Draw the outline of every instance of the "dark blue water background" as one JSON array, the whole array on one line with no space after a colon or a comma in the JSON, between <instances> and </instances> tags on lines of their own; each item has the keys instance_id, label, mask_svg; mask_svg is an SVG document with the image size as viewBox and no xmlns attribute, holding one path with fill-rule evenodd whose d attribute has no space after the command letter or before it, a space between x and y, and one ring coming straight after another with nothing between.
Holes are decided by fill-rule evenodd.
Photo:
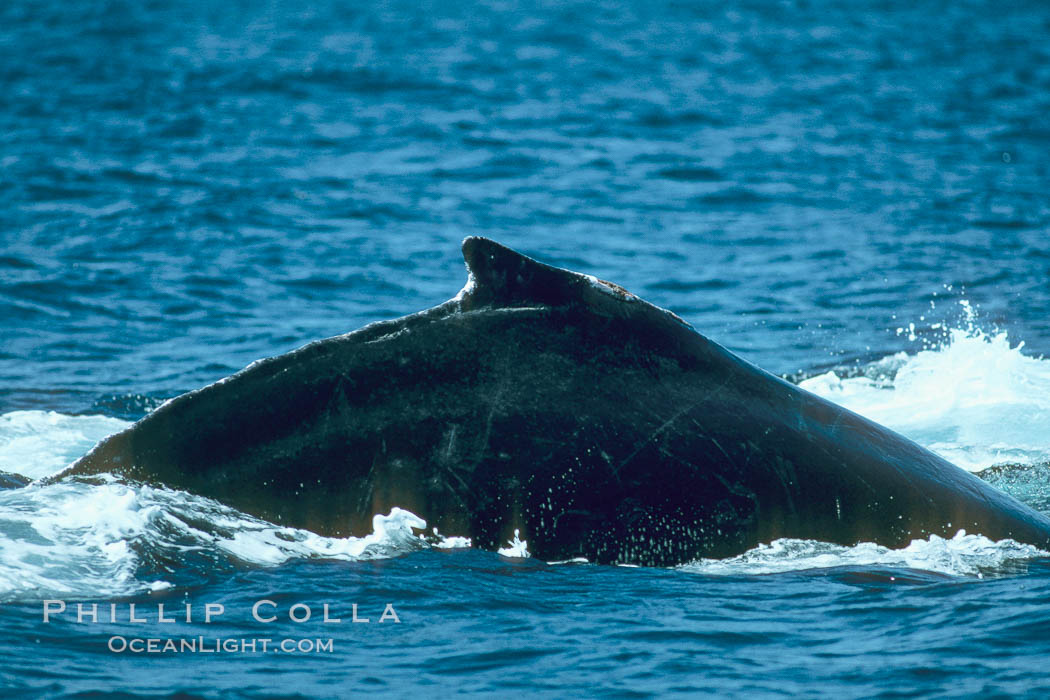
<instances>
[{"instance_id":1,"label":"dark blue water background","mask_svg":"<svg viewBox=\"0 0 1050 700\"><path fill-rule=\"evenodd\" d=\"M867 363L914 345L895 329L914 322L919 336L935 336L962 293L980 308L983 322L1007 329L1033 356L1050 352L1050 8L1045 2L376 2L68 2L10 0L0 5L0 412L39 409L135 418L162 400L309 341L431 306L454 295L466 279L457 245L465 235L484 234L554 264L596 274L678 313L702 332L774 373L807 375ZM229 623L178 627L178 634L256 635L244 613L255 599L399 606L400 626L277 626L283 635L336 637L332 655L132 656L107 653L104 640L122 626L39 625L39 603L26 599L0 608L0 680L11 691L337 696L372 689L403 697L434 691L642 696L655 692L857 696L908 694L1047 693L1050 689L1050 570L1039 561L993 581L866 567L735 577L514 561L490 553L426 551L375 562L294 562L270 569L224 561L142 564L176 582L159 600L227 603Z\"/></svg>"}]
</instances>

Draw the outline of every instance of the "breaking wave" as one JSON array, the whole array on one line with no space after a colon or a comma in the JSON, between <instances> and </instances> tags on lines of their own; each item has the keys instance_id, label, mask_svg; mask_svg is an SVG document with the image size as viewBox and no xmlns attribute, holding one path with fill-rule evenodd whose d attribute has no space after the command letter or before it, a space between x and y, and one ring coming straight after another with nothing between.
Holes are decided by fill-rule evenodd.
<instances>
[{"instance_id":1,"label":"breaking wave","mask_svg":"<svg viewBox=\"0 0 1050 700\"><path fill-rule=\"evenodd\" d=\"M190 582L185 577L246 565L269 566L300 558L359 560L394 556L427 547L469 547L469 540L421 532L427 523L413 514L398 508L373 518L373 533L363 537L331 538L298 529L276 526L204 497L164 488L126 484L104 476L0 491L0 601L41 598L54 595L86 597L128 595ZM40 411L21 411L0 415L0 469L36 479L60 471L105 436L130 425L125 421L99 416L72 416Z\"/></svg>"},{"instance_id":2,"label":"breaking wave","mask_svg":"<svg viewBox=\"0 0 1050 700\"><path fill-rule=\"evenodd\" d=\"M914 540L906 547L895 550L872 543L861 543L850 547L809 540L781 539L761 545L738 556L720 560L703 559L677 568L684 571L717 576L770 574L809 569L824 569L840 567L879 567L902 568L932 572L953 576L979 577L1016 572L1028 560L1050 555L1036 547L1007 540L996 542L979 535L971 535L961 531L948 540L933 534L926 540Z\"/></svg>"},{"instance_id":3,"label":"breaking wave","mask_svg":"<svg viewBox=\"0 0 1050 700\"><path fill-rule=\"evenodd\" d=\"M903 434L961 467L976 472L997 464L1036 464L1050 460L1050 360L1024 354L1024 342L1012 344L1005 330L986 331L979 327L969 304L963 304L968 317L964 327L947 330L944 339L913 354L897 353L859 369L833 371L801 381L800 386ZM914 327L899 329L914 338Z\"/></svg>"}]
</instances>

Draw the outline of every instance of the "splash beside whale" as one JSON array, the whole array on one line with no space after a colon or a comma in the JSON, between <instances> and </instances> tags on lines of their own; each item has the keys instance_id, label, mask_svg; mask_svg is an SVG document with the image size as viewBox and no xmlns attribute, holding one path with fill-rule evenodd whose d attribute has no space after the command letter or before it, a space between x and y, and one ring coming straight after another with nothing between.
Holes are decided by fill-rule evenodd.
<instances>
[{"instance_id":1,"label":"splash beside whale","mask_svg":"<svg viewBox=\"0 0 1050 700\"><path fill-rule=\"evenodd\" d=\"M104 440L54 479L107 472L205 495L276 523L336 536L368 534L374 514L399 506L418 514L444 534L469 536L477 547L496 549L518 532L534 555L549 560L584 557L593 562L671 565L706 557L727 557L782 536L851 545L865 540L896 548L932 534L951 536L958 530L1050 548L1050 520L908 439L747 363L697 332L675 315L597 278L544 265L485 238L466 238L462 249L471 276L457 297L429 310L314 343L284 355L254 363L231 377L175 398L124 431Z\"/></svg>"}]
</instances>

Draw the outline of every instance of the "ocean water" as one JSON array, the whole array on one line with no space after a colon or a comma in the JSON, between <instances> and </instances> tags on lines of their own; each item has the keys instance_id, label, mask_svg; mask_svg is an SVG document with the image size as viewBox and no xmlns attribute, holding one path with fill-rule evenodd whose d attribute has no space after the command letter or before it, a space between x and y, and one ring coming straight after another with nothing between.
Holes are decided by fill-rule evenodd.
<instances>
[{"instance_id":1,"label":"ocean water","mask_svg":"<svg viewBox=\"0 0 1050 700\"><path fill-rule=\"evenodd\" d=\"M35 478L53 473L166 399L313 340L432 306L453 296L466 279L458 244L465 235L484 234L542 260L605 278L681 315L701 332L762 367L889 426L1049 514L1050 507L1050 85L1050 6L1042 2L587 2L90 2L7 0L0 10L0 471ZM265 523L202 497L105 480L0 490L0 686L14 696L344 697L352 693L645 697L651 695L892 697L1050 694L1050 552L970 534L916 541L902 550L781 539L731 559L658 570L537 561L520 541L495 554L434 533L400 509L377 518L371 536L340 541ZM120 650L120 640L198 639L198 652ZM291 649L223 650L224 640L292 640Z\"/></svg>"}]
</instances>

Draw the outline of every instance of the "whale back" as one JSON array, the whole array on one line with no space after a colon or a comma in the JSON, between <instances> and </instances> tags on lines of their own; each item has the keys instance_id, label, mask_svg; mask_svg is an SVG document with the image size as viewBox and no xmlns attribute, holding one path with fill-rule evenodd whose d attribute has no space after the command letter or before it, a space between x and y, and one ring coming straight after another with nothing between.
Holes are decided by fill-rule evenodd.
<instances>
[{"instance_id":1,"label":"whale back","mask_svg":"<svg viewBox=\"0 0 1050 700\"><path fill-rule=\"evenodd\" d=\"M226 379L172 400L124 431L104 440L59 477L103 472L207 495L274 522L337 536L368 534L373 515L397 506L413 511L446 534L471 537L475 546L496 549L518 532L538 557L661 565L736 554L781 536L847 544L868 540L895 547L932 534L951 536L959 529L1046 546L1050 541L1050 520L903 437L767 373L706 338L678 318L615 285L541 263L484 238L467 238L462 245L469 281L456 298L419 314L381 322L254 364Z\"/></svg>"}]
</instances>

